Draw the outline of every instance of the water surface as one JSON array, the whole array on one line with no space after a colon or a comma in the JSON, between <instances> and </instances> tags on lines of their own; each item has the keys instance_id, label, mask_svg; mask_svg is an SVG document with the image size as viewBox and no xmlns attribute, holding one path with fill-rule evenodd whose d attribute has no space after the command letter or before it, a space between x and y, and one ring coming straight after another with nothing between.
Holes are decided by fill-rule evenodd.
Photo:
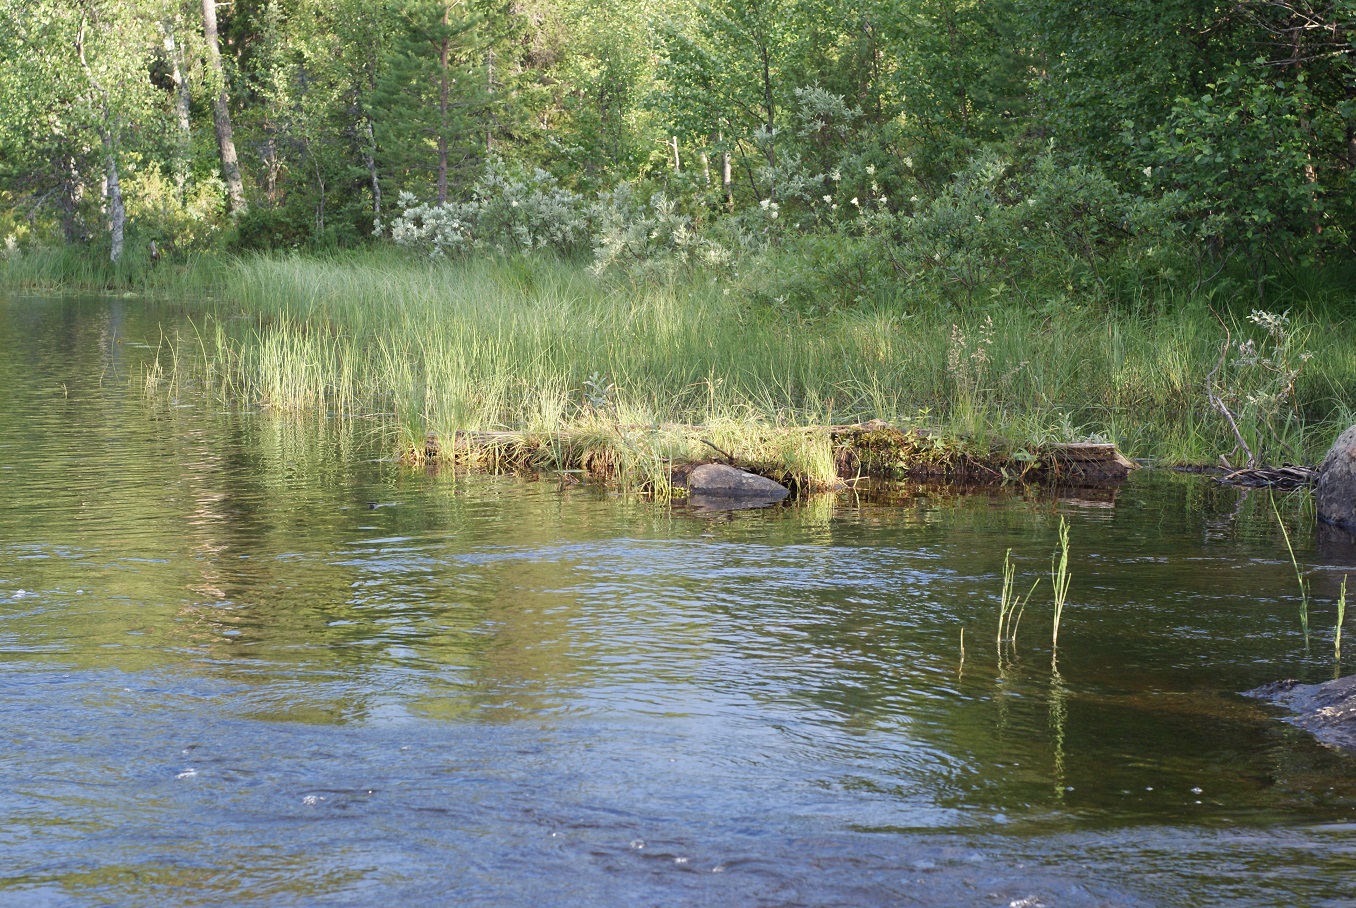
<instances>
[{"instance_id":1,"label":"water surface","mask_svg":"<svg viewBox=\"0 0 1356 908\"><path fill-rule=\"evenodd\" d=\"M144 395L144 365L164 338L192 333L181 311L139 300L0 299L0 782L0 903L7 905L298 905L1162 906L1356 904L1356 759L1327 749L1236 692L1283 677L1332 678L1336 584L1356 563L1350 538L1315 533L1298 500L1280 503L1315 592L1309 641L1301 631L1294 573L1266 498L1167 473L1142 473L1115 494L907 490L888 499L829 498L761 511L711 516L557 483L412 471L392 462L378 422L300 421L226 409L187 387ZM1004 552L1011 548L1026 586L1048 570L1061 515L1072 524L1074 578L1055 660L1050 645L1049 579L1036 593L1015 645L1000 651L993 636Z\"/></svg>"}]
</instances>

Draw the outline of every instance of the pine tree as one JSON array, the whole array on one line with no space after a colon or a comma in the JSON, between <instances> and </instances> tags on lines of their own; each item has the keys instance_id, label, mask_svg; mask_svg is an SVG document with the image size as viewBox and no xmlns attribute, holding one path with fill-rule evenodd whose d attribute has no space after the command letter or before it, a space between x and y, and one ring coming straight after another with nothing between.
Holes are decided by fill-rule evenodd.
<instances>
[{"instance_id":1,"label":"pine tree","mask_svg":"<svg viewBox=\"0 0 1356 908\"><path fill-rule=\"evenodd\" d=\"M399 29L396 33L373 99L373 115L381 141L381 166L406 186L431 182L439 204L448 200L450 182L468 177L483 158L485 127L489 104L482 19L464 5L446 0L407 0L398 8Z\"/></svg>"}]
</instances>

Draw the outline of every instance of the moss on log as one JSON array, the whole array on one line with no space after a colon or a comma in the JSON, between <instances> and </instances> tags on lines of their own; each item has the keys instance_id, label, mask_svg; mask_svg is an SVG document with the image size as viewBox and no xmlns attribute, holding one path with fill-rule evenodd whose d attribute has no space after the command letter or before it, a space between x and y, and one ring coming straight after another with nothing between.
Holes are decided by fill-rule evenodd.
<instances>
[{"instance_id":1,"label":"moss on log","mask_svg":"<svg viewBox=\"0 0 1356 908\"><path fill-rule=\"evenodd\" d=\"M1122 481L1135 467L1114 445L1103 443L1020 444L982 443L962 437L916 429L903 429L878 421L863 424L790 428L745 426L714 431L711 427L675 425L644 426L599 425L540 434L503 431L429 434L420 445L410 445L403 458L409 463L452 464L499 473L562 474L641 491L672 495L686 473L701 463L724 462L775 480L802 492L832 489L866 478L881 481L929 480L974 483L1026 482L1088 484Z\"/></svg>"}]
</instances>

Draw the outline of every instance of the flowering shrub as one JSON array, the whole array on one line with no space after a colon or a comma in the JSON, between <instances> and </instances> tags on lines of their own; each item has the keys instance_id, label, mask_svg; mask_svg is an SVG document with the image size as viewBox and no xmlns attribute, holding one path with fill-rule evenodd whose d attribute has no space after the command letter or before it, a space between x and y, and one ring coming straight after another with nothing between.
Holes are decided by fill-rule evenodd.
<instances>
[{"instance_id":1,"label":"flowering shrub","mask_svg":"<svg viewBox=\"0 0 1356 908\"><path fill-rule=\"evenodd\" d=\"M589 239L588 212L583 197L559 186L554 176L538 167L522 178L505 174L502 162L492 162L472 191L476 222L475 238L478 243L502 251L526 251L548 248L561 252L571 252L585 245Z\"/></svg>"},{"instance_id":2,"label":"flowering shrub","mask_svg":"<svg viewBox=\"0 0 1356 908\"><path fill-rule=\"evenodd\" d=\"M1180 267L1180 198L1168 193L1150 201L1119 186L1093 166L1065 166L1050 150L1014 162L991 154L977 158L945 184L927 188L914 177L911 158L884 159L868 145L851 145L852 125L862 115L835 95L814 87L796 92L798 107L787 130L761 128L750 139L764 160L746 171L760 196L735 208L707 184L673 173L656 192L622 183L590 200L565 188L543 169L517 173L492 160L465 200L430 206L405 193L390 231L395 243L440 255L485 250L520 253L546 248L566 255L592 249L595 270L687 267L697 264L724 266L749 257L764 259L746 282L750 295L808 314L870 300L903 299L973 305L998 295L1015 294L1040 307L1056 307L1076 298L1106 302L1134 295L1145 279L1176 280Z\"/></svg>"},{"instance_id":3,"label":"flowering shrub","mask_svg":"<svg viewBox=\"0 0 1356 908\"><path fill-rule=\"evenodd\" d=\"M411 193L401 192L398 203L402 213L391 222L391 238L398 245L422 249L435 256L485 249L522 252L548 248L567 253L582 247L589 239L588 210L581 196L559 186L554 176L539 168L526 175L509 174L501 161L492 161L472 189L470 202L422 203Z\"/></svg>"},{"instance_id":4,"label":"flowering shrub","mask_svg":"<svg viewBox=\"0 0 1356 908\"><path fill-rule=\"evenodd\" d=\"M698 260L711 265L723 265L729 258L729 253L722 247L696 230L691 217L680 212L675 201L662 192L654 194L645 206L630 186L622 185L609 192L601 193L591 212L594 234L594 272L599 273L619 265L632 265L649 262L687 264Z\"/></svg>"},{"instance_id":5,"label":"flowering shrub","mask_svg":"<svg viewBox=\"0 0 1356 908\"><path fill-rule=\"evenodd\" d=\"M390 224L390 237L398 245L422 249L434 256L440 256L448 252L464 252L472 247L472 229L475 211L475 205L464 203L445 203L441 205L422 203L411 193L401 192L397 201L402 212Z\"/></svg>"}]
</instances>

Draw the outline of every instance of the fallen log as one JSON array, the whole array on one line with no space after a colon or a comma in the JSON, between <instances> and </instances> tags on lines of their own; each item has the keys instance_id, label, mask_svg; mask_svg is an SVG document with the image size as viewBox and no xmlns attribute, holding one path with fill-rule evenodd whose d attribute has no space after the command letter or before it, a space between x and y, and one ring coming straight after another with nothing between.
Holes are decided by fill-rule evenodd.
<instances>
[{"instance_id":1,"label":"fallen log","mask_svg":"<svg viewBox=\"0 0 1356 908\"><path fill-rule=\"evenodd\" d=\"M1018 446L1001 445L978 446L963 438L932 433L918 428L904 431L883 422L875 421L866 424L832 429L839 475L844 478L859 475L890 479L942 477L978 481L1059 481L1090 483L1124 480L1136 466L1112 444L1092 442Z\"/></svg>"},{"instance_id":2,"label":"fallen log","mask_svg":"<svg viewBox=\"0 0 1356 908\"><path fill-rule=\"evenodd\" d=\"M923 429L902 430L879 420L863 424L793 427L749 427L742 439L728 430L718 446L711 427L675 424L638 425L606 424L542 434L510 431L458 431L445 438L430 432L420 448L405 453L409 462L469 462L497 472L584 473L602 480L625 479L624 473L639 468L646 474L642 487L658 482L681 486L683 476L700 463L719 461L803 490L834 488L866 479L897 481L912 479L994 483L1013 481L1091 484L1122 481L1135 467L1113 444L1092 442L1033 445L980 444L966 438ZM803 451L807 446L832 453L833 473L812 475L798 458L777 453L780 447Z\"/></svg>"},{"instance_id":3,"label":"fallen log","mask_svg":"<svg viewBox=\"0 0 1356 908\"><path fill-rule=\"evenodd\" d=\"M1288 491L1311 486L1317 483L1319 474L1317 470L1307 467L1286 464L1280 467L1256 467L1237 470L1217 479L1219 483L1250 488L1270 488Z\"/></svg>"}]
</instances>

